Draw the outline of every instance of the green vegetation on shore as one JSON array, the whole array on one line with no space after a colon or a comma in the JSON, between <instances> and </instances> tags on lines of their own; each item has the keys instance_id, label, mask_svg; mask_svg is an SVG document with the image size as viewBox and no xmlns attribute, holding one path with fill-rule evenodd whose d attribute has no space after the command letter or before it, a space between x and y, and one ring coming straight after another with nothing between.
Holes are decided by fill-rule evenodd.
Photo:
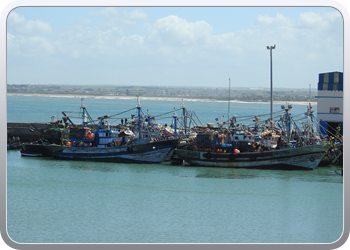
<instances>
[{"instance_id":1,"label":"green vegetation on shore","mask_svg":"<svg viewBox=\"0 0 350 250\"><path fill-rule=\"evenodd\" d=\"M103 96L137 96L135 95L146 97L174 97L186 99L203 99L224 100L228 100L228 88L202 87L178 87L156 86L105 86L59 85L35 85L25 84L17 85L13 84L11 85L7 85L7 93L17 94L51 94L68 95ZM312 88L310 93L309 89L276 88L273 92L273 99L276 101L307 101L316 102L316 90ZM231 100L244 101L270 101L270 88L258 88L240 87L232 88L231 86L230 97Z\"/></svg>"}]
</instances>

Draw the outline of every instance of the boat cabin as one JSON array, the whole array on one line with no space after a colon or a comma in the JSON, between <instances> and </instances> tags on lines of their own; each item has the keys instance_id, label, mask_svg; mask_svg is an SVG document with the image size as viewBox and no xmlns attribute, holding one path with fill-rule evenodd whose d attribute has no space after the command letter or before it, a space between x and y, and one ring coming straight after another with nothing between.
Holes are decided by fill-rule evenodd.
<instances>
[{"instance_id":1,"label":"boat cabin","mask_svg":"<svg viewBox=\"0 0 350 250\"><path fill-rule=\"evenodd\" d=\"M255 136L251 134L245 133L236 133L232 135L230 135L231 141L237 140L241 142L250 142L254 141Z\"/></svg>"},{"instance_id":2,"label":"boat cabin","mask_svg":"<svg viewBox=\"0 0 350 250\"><path fill-rule=\"evenodd\" d=\"M95 138L94 136L93 146L100 147L110 147L117 146L121 145L121 141L119 137L120 132L115 130L100 130L95 132Z\"/></svg>"},{"instance_id":3,"label":"boat cabin","mask_svg":"<svg viewBox=\"0 0 350 250\"><path fill-rule=\"evenodd\" d=\"M273 133L269 133L271 134L261 136L263 139L262 144L263 142L263 147L268 148L274 149L277 148L278 144L281 139L282 138L278 135Z\"/></svg>"}]
</instances>

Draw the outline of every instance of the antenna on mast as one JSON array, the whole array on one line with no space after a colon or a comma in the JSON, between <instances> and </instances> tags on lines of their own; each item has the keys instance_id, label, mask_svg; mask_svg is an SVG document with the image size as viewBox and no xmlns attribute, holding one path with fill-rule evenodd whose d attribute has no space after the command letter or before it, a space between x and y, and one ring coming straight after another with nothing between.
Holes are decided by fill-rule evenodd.
<instances>
[{"instance_id":1,"label":"antenna on mast","mask_svg":"<svg viewBox=\"0 0 350 250\"><path fill-rule=\"evenodd\" d=\"M139 97L137 94L137 108L140 108L141 107Z\"/></svg>"},{"instance_id":2,"label":"antenna on mast","mask_svg":"<svg viewBox=\"0 0 350 250\"><path fill-rule=\"evenodd\" d=\"M309 102L311 102L311 84L309 84Z\"/></svg>"},{"instance_id":3,"label":"antenna on mast","mask_svg":"<svg viewBox=\"0 0 350 250\"><path fill-rule=\"evenodd\" d=\"M81 98L81 108L85 108L84 102L84 98Z\"/></svg>"}]
</instances>

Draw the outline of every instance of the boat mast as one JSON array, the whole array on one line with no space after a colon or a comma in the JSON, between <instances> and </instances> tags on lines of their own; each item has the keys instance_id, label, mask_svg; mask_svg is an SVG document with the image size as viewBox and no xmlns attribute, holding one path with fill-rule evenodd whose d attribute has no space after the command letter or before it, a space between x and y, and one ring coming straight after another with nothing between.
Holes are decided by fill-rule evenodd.
<instances>
[{"instance_id":1,"label":"boat mast","mask_svg":"<svg viewBox=\"0 0 350 250\"><path fill-rule=\"evenodd\" d=\"M309 84L309 104L311 101L311 84Z\"/></svg>"},{"instance_id":2,"label":"boat mast","mask_svg":"<svg viewBox=\"0 0 350 250\"><path fill-rule=\"evenodd\" d=\"M229 81L229 91L228 106L228 121L230 118L230 78L228 79Z\"/></svg>"},{"instance_id":3,"label":"boat mast","mask_svg":"<svg viewBox=\"0 0 350 250\"><path fill-rule=\"evenodd\" d=\"M182 107L181 107L183 111L184 123L185 130L185 134L187 134L187 120L186 111L183 99L182 100Z\"/></svg>"},{"instance_id":4,"label":"boat mast","mask_svg":"<svg viewBox=\"0 0 350 250\"><path fill-rule=\"evenodd\" d=\"M283 127L287 137L287 143L291 142L290 141L291 133L291 121L290 112L288 112L292 109L292 105L287 103L287 101L286 100L286 105L281 105L281 107L285 112L285 113L282 118L283 119L282 121Z\"/></svg>"},{"instance_id":5,"label":"boat mast","mask_svg":"<svg viewBox=\"0 0 350 250\"><path fill-rule=\"evenodd\" d=\"M177 115L174 107L173 124L174 122L174 135L176 138L177 134L177 130L176 132L177 128Z\"/></svg>"},{"instance_id":6,"label":"boat mast","mask_svg":"<svg viewBox=\"0 0 350 250\"><path fill-rule=\"evenodd\" d=\"M312 112L313 114L311 103L309 103L309 107L308 105L306 114L307 118L307 140L309 143L310 137L310 133L311 131L311 136L313 136L313 117Z\"/></svg>"},{"instance_id":7,"label":"boat mast","mask_svg":"<svg viewBox=\"0 0 350 250\"><path fill-rule=\"evenodd\" d=\"M81 98L81 107L83 111L82 119L83 121L82 123L83 125L84 128L88 122L87 123L86 115L85 111L84 98Z\"/></svg>"},{"instance_id":8,"label":"boat mast","mask_svg":"<svg viewBox=\"0 0 350 250\"><path fill-rule=\"evenodd\" d=\"M139 140L141 140L141 107L139 99L139 96L137 96L137 106L136 106L138 110L138 119L139 135Z\"/></svg>"}]
</instances>

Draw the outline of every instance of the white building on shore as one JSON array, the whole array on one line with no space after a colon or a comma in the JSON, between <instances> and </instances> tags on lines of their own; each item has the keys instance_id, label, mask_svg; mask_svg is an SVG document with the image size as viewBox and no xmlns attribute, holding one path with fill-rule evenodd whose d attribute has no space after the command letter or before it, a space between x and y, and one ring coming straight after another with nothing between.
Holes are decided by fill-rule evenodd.
<instances>
[{"instance_id":1,"label":"white building on shore","mask_svg":"<svg viewBox=\"0 0 350 250\"><path fill-rule=\"evenodd\" d=\"M319 125L320 133L325 136L336 133L336 129L339 125L341 128L340 134L343 134L343 72L330 72L328 73L323 73L319 74L318 90L317 103L317 118Z\"/></svg>"}]
</instances>

